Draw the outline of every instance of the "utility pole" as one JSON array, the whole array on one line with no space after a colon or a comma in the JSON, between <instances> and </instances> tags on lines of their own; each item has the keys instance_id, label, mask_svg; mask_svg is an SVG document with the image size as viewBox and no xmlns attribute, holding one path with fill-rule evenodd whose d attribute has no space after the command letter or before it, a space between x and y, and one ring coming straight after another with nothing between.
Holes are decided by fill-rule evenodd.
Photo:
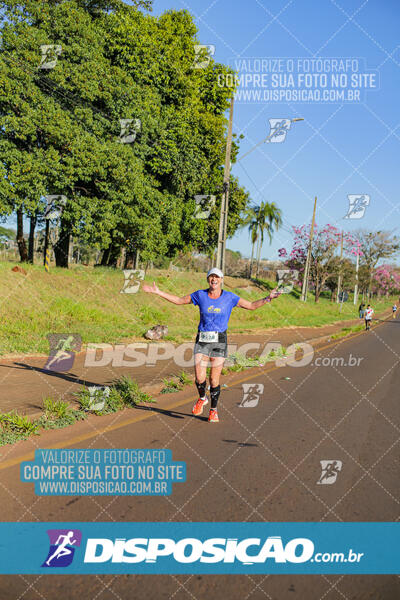
<instances>
[{"instance_id":1,"label":"utility pole","mask_svg":"<svg viewBox=\"0 0 400 600\"><path fill-rule=\"evenodd\" d=\"M228 128L225 162L224 169L223 192L221 204L217 255L216 266L224 272L225 264L226 239L227 235L227 225L229 201L229 185L230 177L231 155L232 135L234 99L232 95L230 109Z\"/></svg>"},{"instance_id":2,"label":"utility pole","mask_svg":"<svg viewBox=\"0 0 400 600\"><path fill-rule=\"evenodd\" d=\"M341 236L341 247L340 254L339 273L338 278L337 293L337 297L336 302L339 303L339 299L340 291L342 280L342 267L343 247L343 231L342 229Z\"/></svg>"},{"instance_id":3,"label":"utility pole","mask_svg":"<svg viewBox=\"0 0 400 600\"><path fill-rule=\"evenodd\" d=\"M317 197L315 197L313 213L309 241L308 249L305 268L304 272L302 289L301 300L305 302L307 299L308 283L310 267L312 247L312 243L314 231L315 215L316 211Z\"/></svg>"},{"instance_id":4,"label":"utility pole","mask_svg":"<svg viewBox=\"0 0 400 600\"><path fill-rule=\"evenodd\" d=\"M359 275L358 277L359 269L359 247L357 247L356 267L356 279L354 291L354 305L358 304L357 303L358 297L358 289Z\"/></svg>"},{"instance_id":5,"label":"utility pole","mask_svg":"<svg viewBox=\"0 0 400 600\"><path fill-rule=\"evenodd\" d=\"M43 263L45 267L46 265L46 260L48 263L49 259L49 246L50 228L50 224L49 219L46 219L45 228L44 249Z\"/></svg>"}]
</instances>

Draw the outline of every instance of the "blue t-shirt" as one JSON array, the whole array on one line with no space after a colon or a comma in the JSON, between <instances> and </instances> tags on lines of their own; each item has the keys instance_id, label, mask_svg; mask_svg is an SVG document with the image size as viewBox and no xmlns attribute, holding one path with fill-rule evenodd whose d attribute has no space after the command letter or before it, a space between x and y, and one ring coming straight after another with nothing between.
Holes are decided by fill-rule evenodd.
<instances>
[{"instance_id":1,"label":"blue t-shirt","mask_svg":"<svg viewBox=\"0 0 400 600\"><path fill-rule=\"evenodd\" d=\"M240 297L234 293L223 290L219 298L215 299L208 297L208 290L199 290L191 294L192 303L200 308L200 321L198 331L215 331L222 332L226 331L228 327L228 323L232 310L238 303Z\"/></svg>"}]
</instances>

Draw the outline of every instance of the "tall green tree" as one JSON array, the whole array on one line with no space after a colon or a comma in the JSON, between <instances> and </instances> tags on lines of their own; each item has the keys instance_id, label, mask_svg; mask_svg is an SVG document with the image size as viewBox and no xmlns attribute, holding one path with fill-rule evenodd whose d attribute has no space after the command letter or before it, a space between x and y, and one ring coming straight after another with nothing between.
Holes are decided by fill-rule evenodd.
<instances>
[{"instance_id":1,"label":"tall green tree","mask_svg":"<svg viewBox=\"0 0 400 600\"><path fill-rule=\"evenodd\" d=\"M140 144L137 148L144 160L146 169L157 181L164 196L161 208L164 212L163 231L168 243L168 254L172 256L181 251L191 249L206 251L216 246L217 242L227 123L225 116L232 90L218 86L218 73L228 73L229 69L211 60L206 69L194 69L195 58L196 28L188 11L169 11L156 19L138 12L132 13L122 19L118 14L108 21L109 32L108 47L114 63L124 66L138 85L150 87L158 97L158 103L151 138L146 145ZM230 217L228 225L228 237L235 232L240 220L240 213L248 201L248 196L232 176L230 187ZM216 195L217 201L208 219L195 219L195 195ZM233 147L232 162L236 159L238 148L236 142Z\"/></svg>"},{"instance_id":2,"label":"tall green tree","mask_svg":"<svg viewBox=\"0 0 400 600\"><path fill-rule=\"evenodd\" d=\"M229 69L212 61L206 69L194 69L196 30L192 17L185 11L170 11L157 18L139 11L152 3L138 1L131 6L117 0L25 1L10 0L0 3L6 17L1 23L2 43L0 50L0 124L0 212L4 215L16 210L18 215L21 259L27 259L23 245L22 216L29 216L33 227L44 211L44 195L63 194L67 199L59 224L60 236L55 248L57 265L67 266L70 235L78 236L83 242L107 250L105 264L114 264L121 249L127 244L146 261L162 254L172 256L178 251L216 243L218 204L209 220L194 219L196 194L220 194L226 131L225 111L232 91L217 85L217 74ZM232 176L228 235L232 235L240 223L240 213L248 202L247 194ZM123 142L121 120L139 121L140 127L132 144ZM53 68L42 69L42 47L46 45L59 47ZM238 146L233 144L232 161L236 157Z\"/></svg>"}]
</instances>

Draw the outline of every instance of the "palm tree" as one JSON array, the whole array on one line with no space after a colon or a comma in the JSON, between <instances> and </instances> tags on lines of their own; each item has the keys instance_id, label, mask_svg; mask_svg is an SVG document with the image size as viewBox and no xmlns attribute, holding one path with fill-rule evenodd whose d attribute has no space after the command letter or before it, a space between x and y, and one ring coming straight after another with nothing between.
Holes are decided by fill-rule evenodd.
<instances>
[{"instance_id":1,"label":"palm tree","mask_svg":"<svg viewBox=\"0 0 400 600\"><path fill-rule=\"evenodd\" d=\"M245 209L243 218L241 228L247 227L251 238L252 248L250 265L249 272L249 277L251 280L255 245L258 239L258 216L259 206L250 206Z\"/></svg>"},{"instance_id":2,"label":"palm tree","mask_svg":"<svg viewBox=\"0 0 400 600\"><path fill-rule=\"evenodd\" d=\"M247 227L251 237L252 249L250 265L250 272L249 277L251 280L252 274L255 246L257 242L257 261L256 278L258 275L262 246L264 239L264 232L267 232L270 242L271 242L274 229L278 230L282 222L282 215L281 210L277 207L275 203L261 202L260 206L250 206L245 209L241 227Z\"/></svg>"},{"instance_id":3,"label":"palm tree","mask_svg":"<svg viewBox=\"0 0 400 600\"><path fill-rule=\"evenodd\" d=\"M250 265L249 272L249 279L251 279L252 275L253 264L254 250L255 244L258 240L258 225L256 220L255 220L253 221L252 221L248 228L250 233L252 245L252 249Z\"/></svg>"},{"instance_id":4,"label":"palm tree","mask_svg":"<svg viewBox=\"0 0 400 600\"><path fill-rule=\"evenodd\" d=\"M270 203L262 201L259 208L257 217L259 234L257 252L257 260L256 277L258 277L259 267L262 247L264 239L264 231L266 231L268 235L271 244L273 231L278 230L282 223L282 213L275 203Z\"/></svg>"}]
</instances>

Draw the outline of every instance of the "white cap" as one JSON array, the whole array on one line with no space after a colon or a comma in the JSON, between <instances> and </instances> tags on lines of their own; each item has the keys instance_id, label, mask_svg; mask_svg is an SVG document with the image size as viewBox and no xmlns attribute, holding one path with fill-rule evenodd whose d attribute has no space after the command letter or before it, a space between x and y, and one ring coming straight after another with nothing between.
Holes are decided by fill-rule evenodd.
<instances>
[{"instance_id":1,"label":"white cap","mask_svg":"<svg viewBox=\"0 0 400 600\"><path fill-rule=\"evenodd\" d=\"M209 270L207 274L207 280L209 276L214 274L221 278L225 277L224 276L223 273L220 269L216 268L213 268Z\"/></svg>"}]
</instances>

